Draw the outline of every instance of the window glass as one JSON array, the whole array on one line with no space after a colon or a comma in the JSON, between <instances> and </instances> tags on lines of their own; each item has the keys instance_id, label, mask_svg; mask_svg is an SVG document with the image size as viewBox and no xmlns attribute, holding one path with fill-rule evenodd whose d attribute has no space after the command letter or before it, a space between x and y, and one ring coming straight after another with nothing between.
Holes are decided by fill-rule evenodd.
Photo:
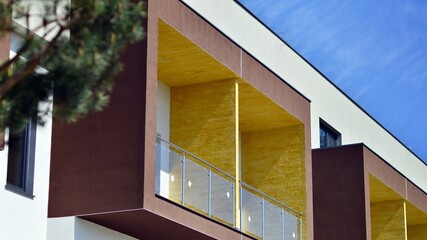
<instances>
[{"instance_id":1,"label":"window glass","mask_svg":"<svg viewBox=\"0 0 427 240\"><path fill-rule=\"evenodd\" d=\"M337 131L324 122L325 121L320 120L320 148L331 147L340 146L341 144L341 134Z\"/></svg>"},{"instance_id":2,"label":"window glass","mask_svg":"<svg viewBox=\"0 0 427 240\"><path fill-rule=\"evenodd\" d=\"M35 143L35 137L37 124L35 120L32 118L23 130L19 131L9 130L8 153L7 182L6 188L22 194L32 196L33 192L33 187Z\"/></svg>"},{"instance_id":3,"label":"window glass","mask_svg":"<svg viewBox=\"0 0 427 240\"><path fill-rule=\"evenodd\" d=\"M24 189L25 175L26 170L25 157L25 141L27 129L26 127L23 131L18 132L9 134L9 142L8 160L7 179L7 183Z\"/></svg>"}]
</instances>

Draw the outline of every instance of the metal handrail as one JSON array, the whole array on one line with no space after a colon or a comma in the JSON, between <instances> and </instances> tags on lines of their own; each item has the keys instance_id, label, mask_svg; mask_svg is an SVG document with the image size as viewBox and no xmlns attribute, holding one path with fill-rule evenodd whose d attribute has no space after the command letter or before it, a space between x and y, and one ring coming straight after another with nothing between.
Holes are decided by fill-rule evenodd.
<instances>
[{"instance_id":1,"label":"metal handrail","mask_svg":"<svg viewBox=\"0 0 427 240\"><path fill-rule=\"evenodd\" d=\"M254 191L263 197L273 201L275 203L292 212L297 216L300 217L302 216L302 214L295 210L291 208L279 201L272 197L249 185L241 181L240 180L240 184L245 187L251 189L253 191Z\"/></svg>"},{"instance_id":2,"label":"metal handrail","mask_svg":"<svg viewBox=\"0 0 427 240\"><path fill-rule=\"evenodd\" d=\"M161 141L175 148L192 157L206 165L211 168L214 169L222 174L223 174L232 179L233 180L237 180L233 176L216 167L200 158L193 154L180 147L157 136L156 138Z\"/></svg>"}]
</instances>

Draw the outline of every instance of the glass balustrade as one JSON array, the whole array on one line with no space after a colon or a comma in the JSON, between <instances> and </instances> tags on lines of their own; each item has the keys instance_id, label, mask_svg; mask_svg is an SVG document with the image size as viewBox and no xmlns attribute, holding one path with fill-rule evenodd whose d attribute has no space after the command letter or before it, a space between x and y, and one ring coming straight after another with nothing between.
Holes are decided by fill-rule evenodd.
<instances>
[{"instance_id":1,"label":"glass balustrade","mask_svg":"<svg viewBox=\"0 0 427 240\"><path fill-rule=\"evenodd\" d=\"M278 239L282 239L282 237L284 229L282 229L282 209L274 204L268 201L264 201L264 239L271 240Z\"/></svg>"},{"instance_id":2,"label":"glass balustrade","mask_svg":"<svg viewBox=\"0 0 427 240\"><path fill-rule=\"evenodd\" d=\"M235 207L234 200L234 182L231 182L224 177L219 173L212 172L211 175L210 198L211 207L210 211L211 217L229 225L234 225L234 205Z\"/></svg>"},{"instance_id":3,"label":"glass balustrade","mask_svg":"<svg viewBox=\"0 0 427 240\"><path fill-rule=\"evenodd\" d=\"M241 223L243 232L247 233L251 235L255 235L257 237L263 237L263 203L261 198L260 198L245 187L242 186L241 189Z\"/></svg>"},{"instance_id":4,"label":"glass balustrade","mask_svg":"<svg viewBox=\"0 0 427 240\"><path fill-rule=\"evenodd\" d=\"M156 159L156 194L182 205L192 210L205 215L221 223L238 228L243 232L258 239L276 240L285 240L302 239L301 232L301 215L279 202L254 188L242 182L239 182L239 188L235 189L235 178L179 147L160 138L157 138ZM236 226L236 220L235 218L237 209L240 214L239 222L242 226ZM240 191L238 202L235 202L235 197L236 191Z\"/></svg>"}]
</instances>

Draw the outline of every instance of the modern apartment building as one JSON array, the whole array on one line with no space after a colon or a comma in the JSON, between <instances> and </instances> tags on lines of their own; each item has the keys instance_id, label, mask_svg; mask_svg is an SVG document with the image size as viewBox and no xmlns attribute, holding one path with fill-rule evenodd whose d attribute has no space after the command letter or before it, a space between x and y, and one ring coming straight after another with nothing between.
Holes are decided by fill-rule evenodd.
<instances>
[{"instance_id":1,"label":"modern apartment building","mask_svg":"<svg viewBox=\"0 0 427 240\"><path fill-rule=\"evenodd\" d=\"M427 167L423 162L351 100L302 57L267 28L235 0L149 0L146 22L147 36L145 40L132 46L123 54L124 70L118 76L109 107L101 113L95 113L73 125L55 123L37 128L33 148L32 194L25 196L10 188L10 170L8 146L0 154L0 178L6 189L0 191L0 237L7 239L335 239L427 239ZM14 34L2 40L13 53ZM2 51L2 59L12 53Z\"/></svg>"},{"instance_id":2,"label":"modern apartment building","mask_svg":"<svg viewBox=\"0 0 427 240\"><path fill-rule=\"evenodd\" d=\"M105 111L73 125L53 125L53 137L49 213L50 217L76 216L137 238L170 239L220 239L281 238L283 232L290 240L312 234L311 159L309 101L261 64L184 4L178 1L154 1L148 3L147 40L132 47L124 57L125 69L117 80L110 107Z\"/></svg>"}]
</instances>

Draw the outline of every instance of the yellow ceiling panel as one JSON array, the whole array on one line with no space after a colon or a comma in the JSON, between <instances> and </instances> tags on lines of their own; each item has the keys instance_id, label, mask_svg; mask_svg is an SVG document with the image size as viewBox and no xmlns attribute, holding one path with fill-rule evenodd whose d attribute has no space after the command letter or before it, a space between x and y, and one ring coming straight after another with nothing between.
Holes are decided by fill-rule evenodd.
<instances>
[{"instance_id":1,"label":"yellow ceiling panel","mask_svg":"<svg viewBox=\"0 0 427 240\"><path fill-rule=\"evenodd\" d=\"M239 85L239 125L241 131L253 131L267 129L271 129L286 126L302 124L299 120L292 115L252 86L242 81Z\"/></svg>"},{"instance_id":2,"label":"yellow ceiling panel","mask_svg":"<svg viewBox=\"0 0 427 240\"><path fill-rule=\"evenodd\" d=\"M411 203L407 203L407 224L410 225L427 224L427 213L424 212Z\"/></svg>"},{"instance_id":3,"label":"yellow ceiling panel","mask_svg":"<svg viewBox=\"0 0 427 240\"><path fill-rule=\"evenodd\" d=\"M391 200L403 200L404 198L399 194L393 190L374 176L370 174L369 173L370 198L370 202L393 201Z\"/></svg>"},{"instance_id":4,"label":"yellow ceiling panel","mask_svg":"<svg viewBox=\"0 0 427 240\"><path fill-rule=\"evenodd\" d=\"M241 131L252 131L264 129L269 129L286 126L302 124L301 122L259 91L239 77L239 76L229 69L190 40L181 34L172 27L163 21L159 19L158 59L158 79L171 87L190 85L218 80L234 78L239 79L239 123Z\"/></svg>"},{"instance_id":5,"label":"yellow ceiling panel","mask_svg":"<svg viewBox=\"0 0 427 240\"><path fill-rule=\"evenodd\" d=\"M389 187L374 176L370 174L369 176L370 180L370 199L371 203L376 202L388 201L399 200L403 200L404 197L394 191ZM427 213L424 212L411 203L406 200L406 215L408 225L427 224Z\"/></svg>"},{"instance_id":6,"label":"yellow ceiling panel","mask_svg":"<svg viewBox=\"0 0 427 240\"><path fill-rule=\"evenodd\" d=\"M223 65L217 60L166 23L159 19L158 59L158 79L171 87L187 85L237 77L235 73Z\"/></svg>"}]
</instances>

